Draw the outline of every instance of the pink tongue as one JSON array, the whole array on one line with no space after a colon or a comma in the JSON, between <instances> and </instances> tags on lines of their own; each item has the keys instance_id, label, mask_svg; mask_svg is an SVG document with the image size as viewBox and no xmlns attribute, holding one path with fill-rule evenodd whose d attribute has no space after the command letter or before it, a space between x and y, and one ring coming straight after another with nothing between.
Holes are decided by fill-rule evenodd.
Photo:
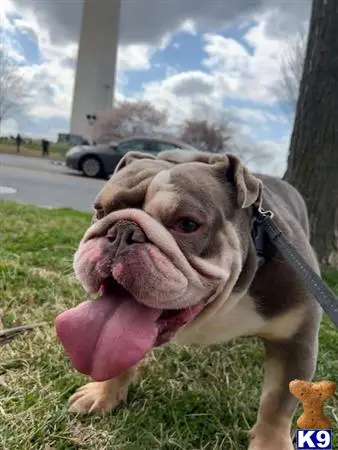
<instances>
[{"instance_id":1,"label":"pink tongue","mask_svg":"<svg viewBox=\"0 0 338 450\"><path fill-rule=\"evenodd\" d=\"M72 309L65 311L56 318L56 331L73 365L78 371L86 374L97 381L103 381L117 376L141 360L147 351L153 347L158 334L158 328L156 322L162 311L144 306L131 297L126 297L122 300L109 295L103 296L96 300L87 301Z\"/></svg>"}]
</instances>

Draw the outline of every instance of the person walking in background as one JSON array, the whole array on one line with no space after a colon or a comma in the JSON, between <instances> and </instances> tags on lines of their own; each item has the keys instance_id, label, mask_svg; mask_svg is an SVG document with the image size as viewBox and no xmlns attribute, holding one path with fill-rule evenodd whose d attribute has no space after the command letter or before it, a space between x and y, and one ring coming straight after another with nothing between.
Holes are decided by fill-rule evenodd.
<instances>
[{"instance_id":1,"label":"person walking in background","mask_svg":"<svg viewBox=\"0 0 338 450\"><path fill-rule=\"evenodd\" d=\"M45 156L49 156L49 141L45 139L42 139L42 154L43 158Z\"/></svg>"},{"instance_id":2,"label":"person walking in background","mask_svg":"<svg viewBox=\"0 0 338 450\"><path fill-rule=\"evenodd\" d=\"M15 139L16 143L16 149L17 153L20 153L20 148L23 141L23 140L20 134L18 133Z\"/></svg>"}]
</instances>

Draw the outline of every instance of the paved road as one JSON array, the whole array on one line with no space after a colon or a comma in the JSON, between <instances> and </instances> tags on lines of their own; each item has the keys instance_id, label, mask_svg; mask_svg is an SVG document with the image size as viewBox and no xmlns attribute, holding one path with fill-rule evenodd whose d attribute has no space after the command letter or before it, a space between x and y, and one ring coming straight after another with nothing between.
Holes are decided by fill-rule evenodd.
<instances>
[{"instance_id":1,"label":"paved road","mask_svg":"<svg viewBox=\"0 0 338 450\"><path fill-rule=\"evenodd\" d=\"M53 164L48 160L43 160L39 158L35 158L4 154L0 154L0 199L4 199L13 200L22 203L54 208L61 207L69 207L83 211L91 211L91 206L95 197L105 182L105 180L88 179L74 172L69 171L65 166Z\"/></svg>"}]
</instances>

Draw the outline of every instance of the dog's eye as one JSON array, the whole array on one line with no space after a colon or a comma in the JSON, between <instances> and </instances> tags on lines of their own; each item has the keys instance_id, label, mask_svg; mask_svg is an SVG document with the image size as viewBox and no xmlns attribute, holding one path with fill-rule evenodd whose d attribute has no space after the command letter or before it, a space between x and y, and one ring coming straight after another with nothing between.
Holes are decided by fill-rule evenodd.
<instances>
[{"instance_id":1,"label":"dog's eye","mask_svg":"<svg viewBox=\"0 0 338 450\"><path fill-rule=\"evenodd\" d=\"M191 233L197 230L200 226L200 224L193 219L192 219L188 217L181 217L177 222L174 228L181 232L186 233Z\"/></svg>"},{"instance_id":2,"label":"dog's eye","mask_svg":"<svg viewBox=\"0 0 338 450\"><path fill-rule=\"evenodd\" d=\"M94 219L97 220L98 220L102 219L105 215L104 209L102 208L96 208Z\"/></svg>"}]
</instances>

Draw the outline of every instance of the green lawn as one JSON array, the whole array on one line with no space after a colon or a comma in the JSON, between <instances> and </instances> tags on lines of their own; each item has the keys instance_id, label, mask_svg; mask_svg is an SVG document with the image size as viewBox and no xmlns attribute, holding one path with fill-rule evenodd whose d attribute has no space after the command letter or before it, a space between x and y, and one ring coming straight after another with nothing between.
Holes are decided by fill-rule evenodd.
<instances>
[{"instance_id":1,"label":"green lawn","mask_svg":"<svg viewBox=\"0 0 338 450\"><path fill-rule=\"evenodd\" d=\"M58 160L64 160L66 152L72 147L68 144L56 143L51 142L49 150L49 159ZM34 141L31 143L26 143L22 145L20 151L20 155L27 156L42 157L41 141ZM15 144L12 140L8 143L0 139L0 153L4 153L17 154Z\"/></svg>"},{"instance_id":2,"label":"green lawn","mask_svg":"<svg viewBox=\"0 0 338 450\"><path fill-rule=\"evenodd\" d=\"M252 339L238 339L230 344L203 349L187 348L157 349L147 360L147 367L152 366L129 392L129 408L120 408L105 417L78 417L67 413L67 399L75 389L88 380L72 369L55 335L54 322L56 314L83 300L84 293L72 274L72 255L82 234L89 222L90 215L69 210L48 210L6 202L0 202L1 241L0 258L0 308L3 326L8 327L16 325L44 321L45 326L17 338L11 343L1 348L0 373L0 449L11 450L40 449L155 450L161 449L186 450L246 450L247 432L255 421L260 392L263 352L260 341ZM338 331L326 317L321 327L320 342L320 354L316 379L330 379L338 382ZM338 398L329 400L326 411L335 421L335 448L338 448ZM326 276L331 286L338 293L338 274L333 272Z\"/></svg>"}]
</instances>

